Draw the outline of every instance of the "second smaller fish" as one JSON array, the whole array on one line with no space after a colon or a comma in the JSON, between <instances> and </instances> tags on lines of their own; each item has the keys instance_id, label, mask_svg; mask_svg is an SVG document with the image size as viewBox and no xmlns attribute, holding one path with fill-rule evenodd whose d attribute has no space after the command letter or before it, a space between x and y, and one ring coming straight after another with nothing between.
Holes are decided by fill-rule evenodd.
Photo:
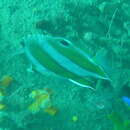
<instances>
[{"instance_id":1,"label":"second smaller fish","mask_svg":"<svg viewBox=\"0 0 130 130\"><path fill-rule=\"evenodd\" d=\"M123 96L122 99L124 103L126 103L130 108L130 98L125 96Z\"/></svg>"}]
</instances>

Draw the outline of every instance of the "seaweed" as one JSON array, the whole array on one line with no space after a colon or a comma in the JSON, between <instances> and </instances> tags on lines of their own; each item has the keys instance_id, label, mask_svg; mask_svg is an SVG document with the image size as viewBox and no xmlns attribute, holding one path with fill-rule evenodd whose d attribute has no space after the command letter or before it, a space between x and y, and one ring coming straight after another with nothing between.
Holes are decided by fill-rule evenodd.
<instances>
[{"instance_id":1,"label":"seaweed","mask_svg":"<svg viewBox=\"0 0 130 130\"><path fill-rule=\"evenodd\" d=\"M112 121L113 125L114 125L113 130L129 130L130 128L130 120L124 120L122 116L118 113L116 112L114 112L108 115L108 119Z\"/></svg>"}]
</instances>

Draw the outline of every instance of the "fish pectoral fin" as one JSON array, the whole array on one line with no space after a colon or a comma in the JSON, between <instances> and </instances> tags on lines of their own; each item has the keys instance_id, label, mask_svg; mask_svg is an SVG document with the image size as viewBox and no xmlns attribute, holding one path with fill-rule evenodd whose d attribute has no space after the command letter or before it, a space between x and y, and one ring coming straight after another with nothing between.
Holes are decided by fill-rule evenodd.
<instances>
[{"instance_id":1,"label":"fish pectoral fin","mask_svg":"<svg viewBox=\"0 0 130 130\"><path fill-rule=\"evenodd\" d=\"M27 69L27 72L34 73L33 67L31 63Z\"/></svg>"}]
</instances>

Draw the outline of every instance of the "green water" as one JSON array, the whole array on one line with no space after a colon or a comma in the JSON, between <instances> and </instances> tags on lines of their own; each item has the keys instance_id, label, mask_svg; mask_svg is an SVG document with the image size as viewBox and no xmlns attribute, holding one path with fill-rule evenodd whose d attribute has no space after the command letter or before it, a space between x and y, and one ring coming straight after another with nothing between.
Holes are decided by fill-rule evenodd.
<instances>
[{"instance_id":1,"label":"green water","mask_svg":"<svg viewBox=\"0 0 130 130\"><path fill-rule=\"evenodd\" d=\"M130 98L130 4L129 0L75 0L1 0L0 3L0 130L130 130L130 105L122 100L124 96ZM30 63L26 56L22 53L23 49L20 43L23 37L24 37L30 34L42 34L51 36L64 37L83 50L92 57L96 57L97 62L102 66L110 78L111 82L105 80L91 79L95 86L96 90L80 87L59 76L53 75L48 72L44 75L36 71L35 69L31 70ZM12 77L13 81L8 82Z\"/></svg>"}]
</instances>

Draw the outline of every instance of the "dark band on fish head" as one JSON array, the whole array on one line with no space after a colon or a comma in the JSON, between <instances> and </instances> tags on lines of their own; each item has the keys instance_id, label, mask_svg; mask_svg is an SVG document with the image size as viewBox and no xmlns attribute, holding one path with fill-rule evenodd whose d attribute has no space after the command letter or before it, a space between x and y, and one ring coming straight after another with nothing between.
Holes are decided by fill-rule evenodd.
<instances>
[{"instance_id":1,"label":"dark band on fish head","mask_svg":"<svg viewBox=\"0 0 130 130\"><path fill-rule=\"evenodd\" d=\"M57 38L49 39L48 38L49 42L50 43L54 45L56 44L56 47L57 45L63 49L64 48L71 48L72 47L72 43L70 41L60 37L55 37Z\"/></svg>"},{"instance_id":2,"label":"dark band on fish head","mask_svg":"<svg viewBox=\"0 0 130 130\"><path fill-rule=\"evenodd\" d=\"M60 45L63 47L71 47L72 43L70 41L63 38L59 38L57 41L59 44Z\"/></svg>"},{"instance_id":3,"label":"dark band on fish head","mask_svg":"<svg viewBox=\"0 0 130 130\"><path fill-rule=\"evenodd\" d=\"M60 44L66 47L67 47L71 44L67 41L65 40L60 40L60 42L59 40Z\"/></svg>"}]
</instances>

